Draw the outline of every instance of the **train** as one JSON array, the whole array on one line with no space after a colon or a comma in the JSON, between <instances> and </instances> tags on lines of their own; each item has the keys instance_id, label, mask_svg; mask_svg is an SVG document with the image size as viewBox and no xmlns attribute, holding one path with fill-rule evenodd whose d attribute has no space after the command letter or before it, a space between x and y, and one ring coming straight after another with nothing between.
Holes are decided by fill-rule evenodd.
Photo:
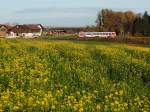
<instances>
[{"instance_id":1,"label":"train","mask_svg":"<svg viewBox=\"0 0 150 112\"><path fill-rule=\"evenodd\" d=\"M94 37L105 38L115 38L116 36L116 32L79 32L79 37L82 38L87 38L85 37L90 38Z\"/></svg>"}]
</instances>

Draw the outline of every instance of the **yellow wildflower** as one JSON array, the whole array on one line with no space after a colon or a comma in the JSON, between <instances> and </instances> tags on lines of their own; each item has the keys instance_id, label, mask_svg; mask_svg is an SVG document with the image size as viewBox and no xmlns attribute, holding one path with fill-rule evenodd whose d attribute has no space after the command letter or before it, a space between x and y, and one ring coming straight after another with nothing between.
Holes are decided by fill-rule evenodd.
<instances>
[{"instance_id":1,"label":"yellow wildflower","mask_svg":"<svg viewBox=\"0 0 150 112\"><path fill-rule=\"evenodd\" d=\"M120 96L124 95L123 94L123 90L120 90L119 93Z\"/></svg>"}]
</instances>

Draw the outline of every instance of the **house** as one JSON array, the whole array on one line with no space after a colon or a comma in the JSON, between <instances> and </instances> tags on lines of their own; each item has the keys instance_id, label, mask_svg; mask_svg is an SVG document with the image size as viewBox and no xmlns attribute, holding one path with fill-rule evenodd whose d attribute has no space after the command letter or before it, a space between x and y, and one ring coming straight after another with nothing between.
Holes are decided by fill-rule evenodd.
<instances>
[{"instance_id":1,"label":"house","mask_svg":"<svg viewBox=\"0 0 150 112\"><path fill-rule=\"evenodd\" d=\"M66 33L66 31L64 30L49 30L47 34L48 35L62 35Z\"/></svg>"},{"instance_id":2,"label":"house","mask_svg":"<svg viewBox=\"0 0 150 112\"><path fill-rule=\"evenodd\" d=\"M44 29L42 25L38 24L26 24L22 25L17 25L10 29L8 32L7 38L15 38L19 37L26 38L31 38L40 37L42 34Z\"/></svg>"},{"instance_id":3,"label":"house","mask_svg":"<svg viewBox=\"0 0 150 112\"><path fill-rule=\"evenodd\" d=\"M3 38L7 36L7 32L12 28L12 26L3 24L0 24L0 37L4 37Z\"/></svg>"}]
</instances>

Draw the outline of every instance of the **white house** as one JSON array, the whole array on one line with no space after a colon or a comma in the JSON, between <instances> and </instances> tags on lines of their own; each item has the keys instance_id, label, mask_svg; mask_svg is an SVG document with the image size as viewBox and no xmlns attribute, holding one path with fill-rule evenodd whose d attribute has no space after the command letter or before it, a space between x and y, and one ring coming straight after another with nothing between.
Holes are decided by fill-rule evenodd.
<instances>
[{"instance_id":1,"label":"white house","mask_svg":"<svg viewBox=\"0 0 150 112\"><path fill-rule=\"evenodd\" d=\"M21 38L19 37L26 38L31 38L40 37L42 35L43 29L44 29L42 25L38 24L26 24L22 25L17 25L12 28L9 30L7 35L6 38Z\"/></svg>"}]
</instances>

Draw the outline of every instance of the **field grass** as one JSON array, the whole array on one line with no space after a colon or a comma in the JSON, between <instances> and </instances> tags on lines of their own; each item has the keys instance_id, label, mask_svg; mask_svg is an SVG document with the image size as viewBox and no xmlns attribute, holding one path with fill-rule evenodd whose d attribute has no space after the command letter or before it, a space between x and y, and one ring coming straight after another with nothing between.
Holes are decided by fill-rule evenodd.
<instances>
[{"instance_id":1,"label":"field grass","mask_svg":"<svg viewBox=\"0 0 150 112\"><path fill-rule=\"evenodd\" d=\"M150 46L150 37L139 37L123 36L118 36L115 38L101 38L97 37L91 38L80 38L78 34L65 34L63 35L55 35L43 36L43 38L45 38L47 40L73 40L88 41L96 41L96 42L98 41L103 42L101 41L106 42L121 43L127 44L131 44L144 45Z\"/></svg>"},{"instance_id":2,"label":"field grass","mask_svg":"<svg viewBox=\"0 0 150 112\"><path fill-rule=\"evenodd\" d=\"M142 47L133 45L110 43L106 42L70 41L46 40L39 40L33 39L29 40L21 39L0 39L0 111L27 111L31 112L35 111L37 112L41 111L72 112L101 112L99 111L111 112L115 111L122 112L128 112L126 111L135 112L150 112L150 47Z\"/></svg>"}]
</instances>

